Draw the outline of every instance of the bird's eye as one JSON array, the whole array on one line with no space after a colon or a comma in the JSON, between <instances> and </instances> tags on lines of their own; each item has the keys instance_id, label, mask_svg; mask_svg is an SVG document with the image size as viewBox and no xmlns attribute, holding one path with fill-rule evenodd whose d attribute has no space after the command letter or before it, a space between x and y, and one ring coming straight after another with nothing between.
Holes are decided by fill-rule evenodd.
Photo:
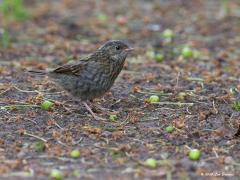
<instances>
[{"instance_id":1,"label":"bird's eye","mask_svg":"<svg viewBox=\"0 0 240 180\"><path fill-rule=\"evenodd\" d=\"M120 46L116 46L116 50L120 50Z\"/></svg>"}]
</instances>

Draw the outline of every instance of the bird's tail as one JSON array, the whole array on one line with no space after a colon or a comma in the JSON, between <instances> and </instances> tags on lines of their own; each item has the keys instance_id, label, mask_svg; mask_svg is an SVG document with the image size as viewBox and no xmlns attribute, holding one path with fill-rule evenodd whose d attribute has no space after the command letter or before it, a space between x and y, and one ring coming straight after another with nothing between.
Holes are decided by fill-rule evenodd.
<instances>
[{"instance_id":1,"label":"bird's tail","mask_svg":"<svg viewBox=\"0 0 240 180\"><path fill-rule=\"evenodd\" d=\"M28 70L27 72L33 75L43 76L47 75L48 72L47 71L35 70Z\"/></svg>"}]
</instances>

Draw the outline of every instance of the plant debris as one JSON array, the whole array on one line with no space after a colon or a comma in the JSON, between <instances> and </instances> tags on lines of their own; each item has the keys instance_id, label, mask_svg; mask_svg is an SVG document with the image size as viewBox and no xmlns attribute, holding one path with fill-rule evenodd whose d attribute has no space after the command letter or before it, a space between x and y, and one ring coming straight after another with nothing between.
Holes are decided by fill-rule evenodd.
<instances>
[{"instance_id":1,"label":"plant debris","mask_svg":"<svg viewBox=\"0 0 240 180\"><path fill-rule=\"evenodd\" d=\"M206 179L213 175L225 179L237 179L240 175L240 126L240 113L239 109L240 93L240 41L239 0L209 1L196 0L192 1L178 0L164 1L160 0L142 1L132 0L112 1L108 0L104 1L52 0L32 1L2 0L0 4L0 129L0 178L23 179L27 177L43 179L53 178L58 179L73 179L77 177L84 179ZM95 121L78 100L73 98L44 76L36 77L26 72L30 70L45 70L57 67L67 62L71 63L86 56L110 39L124 40L136 49L127 58L122 72L110 91L92 104L94 112L107 120ZM187 157L190 149L201 149L201 158L197 161L192 161ZM154 103L149 103L150 96ZM144 164L146 159L149 165ZM164 129L170 125L169 130Z\"/></svg>"}]
</instances>

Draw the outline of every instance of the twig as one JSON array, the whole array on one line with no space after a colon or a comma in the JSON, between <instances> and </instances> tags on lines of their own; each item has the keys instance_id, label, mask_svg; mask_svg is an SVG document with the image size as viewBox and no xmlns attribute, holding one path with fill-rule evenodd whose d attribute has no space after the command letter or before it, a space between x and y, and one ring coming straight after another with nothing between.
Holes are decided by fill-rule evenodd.
<instances>
[{"instance_id":1,"label":"twig","mask_svg":"<svg viewBox=\"0 0 240 180\"><path fill-rule=\"evenodd\" d=\"M202 104L209 105L209 103L198 101L194 101L195 103Z\"/></svg>"},{"instance_id":2,"label":"twig","mask_svg":"<svg viewBox=\"0 0 240 180\"><path fill-rule=\"evenodd\" d=\"M124 73L135 74L143 74L140 72L134 71L126 70L121 71Z\"/></svg>"},{"instance_id":3,"label":"twig","mask_svg":"<svg viewBox=\"0 0 240 180\"><path fill-rule=\"evenodd\" d=\"M10 87L0 93L0 95L4 94L5 93L10 90L11 90L12 87Z\"/></svg>"},{"instance_id":4,"label":"twig","mask_svg":"<svg viewBox=\"0 0 240 180\"><path fill-rule=\"evenodd\" d=\"M73 142L73 145L77 145L78 144L83 140L83 138L82 136L79 140L75 141L73 140L72 144Z\"/></svg>"},{"instance_id":5,"label":"twig","mask_svg":"<svg viewBox=\"0 0 240 180\"><path fill-rule=\"evenodd\" d=\"M213 152L214 152L216 158L220 157L219 156L218 153L217 153L215 148L213 148Z\"/></svg>"},{"instance_id":6,"label":"twig","mask_svg":"<svg viewBox=\"0 0 240 180\"><path fill-rule=\"evenodd\" d=\"M187 107L186 110L190 115L193 114L189 111L189 107Z\"/></svg>"},{"instance_id":7,"label":"twig","mask_svg":"<svg viewBox=\"0 0 240 180\"><path fill-rule=\"evenodd\" d=\"M176 84L174 88L175 90L178 86L179 82L180 72L178 72L176 80Z\"/></svg>"},{"instance_id":8,"label":"twig","mask_svg":"<svg viewBox=\"0 0 240 180\"><path fill-rule=\"evenodd\" d=\"M20 104L16 105L12 105L0 106L0 110L10 109L11 108L24 107L41 107L38 105L24 104Z\"/></svg>"},{"instance_id":9,"label":"twig","mask_svg":"<svg viewBox=\"0 0 240 180\"><path fill-rule=\"evenodd\" d=\"M38 93L39 94L43 93L47 95L47 94L51 95L52 94L61 94L65 92L63 91L56 92L50 93L48 93L48 90L44 91L32 90L34 91L27 90L23 90L15 86L12 86L12 87L21 92L30 93Z\"/></svg>"},{"instance_id":10,"label":"twig","mask_svg":"<svg viewBox=\"0 0 240 180\"><path fill-rule=\"evenodd\" d=\"M38 125L36 121L29 119L25 119L32 122L37 125Z\"/></svg>"},{"instance_id":11,"label":"twig","mask_svg":"<svg viewBox=\"0 0 240 180\"><path fill-rule=\"evenodd\" d=\"M12 87L21 92L32 93L41 93L39 91L35 90L32 91L19 89L18 87L14 86L12 86Z\"/></svg>"},{"instance_id":12,"label":"twig","mask_svg":"<svg viewBox=\"0 0 240 180\"><path fill-rule=\"evenodd\" d=\"M64 129L55 121L54 124L60 129Z\"/></svg>"},{"instance_id":13,"label":"twig","mask_svg":"<svg viewBox=\"0 0 240 180\"><path fill-rule=\"evenodd\" d=\"M61 141L59 140L56 141L61 145L66 146L64 147L68 147L68 145L67 145Z\"/></svg>"},{"instance_id":14,"label":"twig","mask_svg":"<svg viewBox=\"0 0 240 180\"><path fill-rule=\"evenodd\" d=\"M156 95L165 96L170 96L173 94L171 93L156 92L146 92L142 91L138 93L143 94L151 94L155 95L156 93Z\"/></svg>"},{"instance_id":15,"label":"twig","mask_svg":"<svg viewBox=\"0 0 240 180\"><path fill-rule=\"evenodd\" d=\"M31 134L26 132L24 132L24 135L27 135L35 138L41 140L45 142L47 142L47 140L43 138L36 135Z\"/></svg>"},{"instance_id":16,"label":"twig","mask_svg":"<svg viewBox=\"0 0 240 180\"><path fill-rule=\"evenodd\" d=\"M187 80L192 81L197 81L204 82L204 79L196 77L188 77Z\"/></svg>"},{"instance_id":17,"label":"twig","mask_svg":"<svg viewBox=\"0 0 240 180\"><path fill-rule=\"evenodd\" d=\"M174 102L155 102L151 104L167 105L177 105L181 106L182 105L187 105L192 106L195 104L193 103L188 103Z\"/></svg>"},{"instance_id":18,"label":"twig","mask_svg":"<svg viewBox=\"0 0 240 180\"><path fill-rule=\"evenodd\" d=\"M192 150L192 148L187 145L184 146L189 150Z\"/></svg>"},{"instance_id":19,"label":"twig","mask_svg":"<svg viewBox=\"0 0 240 180\"><path fill-rule=\"evenodd\" d=\"M30 168L28 173L28 171L23 171L13 172L5 174L3 174L3 177L20 177L24 178L27 177L25 178L29 177L33 177L34 175L34 170Z\"/></svg>"},{"instance_id":20,"label":"twig","mask_svg":"<svg viewBox=\"0 0 240 180\"><path fill-rule=\"evenodd\" d=\"M218 111L215 106L215 102L214 101L212 102L213 108L216 114L218 113Z\"/></svg>"}]
</instances>

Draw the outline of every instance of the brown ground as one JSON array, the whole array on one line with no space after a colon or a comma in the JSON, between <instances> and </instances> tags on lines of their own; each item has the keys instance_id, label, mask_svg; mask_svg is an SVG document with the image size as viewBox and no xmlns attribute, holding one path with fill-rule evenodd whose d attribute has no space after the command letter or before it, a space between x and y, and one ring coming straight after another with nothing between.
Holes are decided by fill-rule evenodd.
<instances>
[{"instance_id":1,"label":"brown ground","mask_svg":"<svg viewBox=\"0 0 240 180\"><path fill-rule=\"evenodd\" d=\"M183 0L153 1L105 1L96 5L97 1L57 0L45 1L26 1L33 18L24 22L11 22L7 24L12 40L9 48L0 50L0 130L0 177L8 179L24 179L28 176L33 179L46 179L53 168L63 171L65 178L74 179L73 170L79 171L81 179L163 179L167 178L178 179L237 179L240 175L240 138L233 135L237 132L240 120L240 112L232 108L233 101L240 101L240 5L238 0L232 0L229 4L231 11L224 15L219 0L213 0L205 1L201 0L187 1ZM108 39L126 39L136 50L127 60L126 66L111 91L104 98L95 101L104 107L115 111L118 117L117 121L97 121L92 118L81 104L70 102L70 98L59 90L46 78L32 77L25 73L25 69L43 69L56 67L61 64L65 63L70 59L77 59L93 51ZM172 51L181 48L185 43L202 53L199 57L187 59ZM150 59L145 53L150 47L165 54L165 60L160 63ZM194 162L189 160L187 155L190 148L199 148L202 152L201 160ZM161 37L161 32L167 28L172 29L175 34L173 42L167 44ZM33 105L40 105L43 99L50 99L55 101L55 105L49 112ZM144 166L143 162L149 158L154 158L163 163L155 169L150 169ZM150 104L145 101L151 94L160 94L161 102L168 102L171 104ZM44 138L46 149L41 152L37 152L35 143L39 142L40 138ZM80 159L72 159L68 154L74 149L80 149L81 155ZM173 133L167 133L164 128L172 123L177 128ZM104 13L108 15L108 21L101 21L97 13ZM115 18L120 14L124 15L124 22ZM186 96L179 99L179 92L184 92ZM153 31L153 25L157 25L161 29ZM108 119L108 115L103 113L99 115ZM30 103L29 107L19 106ZM177 101L182 105L173 105ZM183 103L193 103L193 106ZM4 18L0 17L1 23Z\"/></svg>"}]
</instances>

